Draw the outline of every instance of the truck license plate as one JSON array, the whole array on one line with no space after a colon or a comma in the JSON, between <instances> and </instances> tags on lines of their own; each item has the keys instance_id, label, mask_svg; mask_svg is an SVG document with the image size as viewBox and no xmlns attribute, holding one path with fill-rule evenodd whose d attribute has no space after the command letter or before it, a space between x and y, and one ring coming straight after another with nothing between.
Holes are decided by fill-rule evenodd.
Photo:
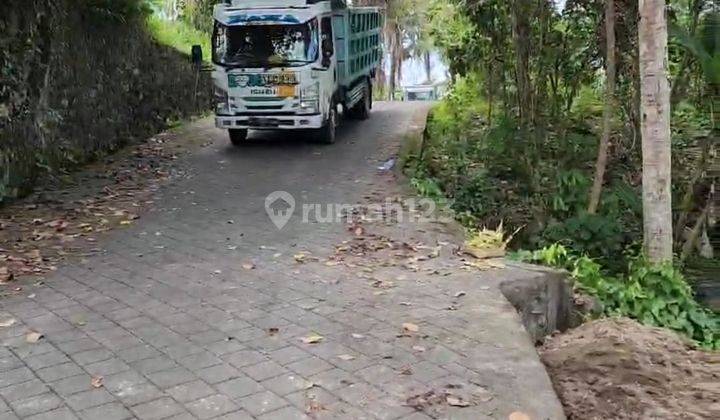
<instances>
[{"instance_id":1,"label":"truck license plate","mask_svg":"<svg viewBox=\"0 0 720 420\"><path fill-rule=\"evenodd\" d=\"M291 97L295 96L296 87L293 85L282 85L278 86L278 96L283 97Z\"/></svg>"},{"instance_id":2,"label":"truck license plate","mask_svg":"<svg viewBox=\"0 0 720 420\"><path fill-rule=\"evenodd\" d=\"M294 97L296 90L295 86L289 85L282 85L280 86L270 87L250 88L250 95L255 96L278 97Z\"/></svg>"}]
</instances>

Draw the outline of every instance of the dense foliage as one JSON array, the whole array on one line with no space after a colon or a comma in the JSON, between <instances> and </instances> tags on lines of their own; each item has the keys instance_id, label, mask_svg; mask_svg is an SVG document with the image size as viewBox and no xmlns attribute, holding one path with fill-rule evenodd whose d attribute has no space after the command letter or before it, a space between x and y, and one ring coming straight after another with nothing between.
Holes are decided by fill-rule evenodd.
<instances>
[{"instance_id":1,"label":"dense foliage","mask_svg":"<svg viewBox=\"0 0 720 420\"><path fill-rule=\"evenodd\" d=\"M588 201L596 159L602 117L605 58L603 0L569 0L562 11L551 1L431 1L429 31L436 46L444 53L455 77L451 93L435 108L429 123L429 135L411 168L415 178L427 178L447 193L460 219L470 226L495 225L504 220L512 228L524 227L514 244L526 247L537 247L559 242L623 271L622 251L641 239L642 220L637 53L637 2L616 0L617 106L611 120L612 135L599 213L587 215ZM677 0L670 3L670 18L676 34L670 55L674 91L673 138L674 190L678 222L677 249L682 248L688 238L681 232L692 227L711 202L718 174L713 169L714 144L719 129L712 118L714 68L717 54L709 33L716 34L717 6L703 0ZM711 228L710 235L719 235Z\"/></svg>"},{"instance_id":2,"label":"dense foliage","mask_svg":"<svg viewBox=\"0 0 720 420\"><path fill-rule=\"evenodd\" d=\"M608 276L599 264L586 256L579 257L570 253L567 249L560 245L554 245L534 252L523 252L516 255L517 259L569 270L575 282L576 288L597 298L602 307L601 313L610 316L624 316L636 319L647 325L670 328L691 338L704 348L713 349L720 349L720 316L700 306L694 299L692 291L681 273L670 265L652 266L637 257L630 262L626 276Z\"/></svg>"},{"instance_id":3,"label":"dense foliage","mask_svg":"<svg viewBox=\"0 0 720 420\"><path fill-rule=\"evenodd\" d=\"M450 92L433 110L422 147L410 156L406 168L421 194L444 197L461 222L471 229L502 224L510 231L520 230L511 244L516 248L542 250L524 255L534 261L571 270L579 288L597 297L606 315L623 315L685 333L707 348L717 348L720 342L718 318L695 301L694 295L678 268L653 267L641 258L643 227L640 97L638 58L638 3L630 0L615 0L616 87L614 97L606 96L605 0L569 0L561 11L553 1L509 0L432 0L428 31L451 67L453 82ZM713 2L702 0L670 0L668 17L673 28L669 58L672 81L672 134L675 249L680 260L694 266L703 258L693 257L703 236L706 255L720 239L715 192L720 178L720 168L714 160L719 131L718 48L720 8ZM610 138L598 212L589 211L590 194L597 165L605 101L611 101ZM700 270L687 270L697 276Z\"/></svg>"}]
</instances>

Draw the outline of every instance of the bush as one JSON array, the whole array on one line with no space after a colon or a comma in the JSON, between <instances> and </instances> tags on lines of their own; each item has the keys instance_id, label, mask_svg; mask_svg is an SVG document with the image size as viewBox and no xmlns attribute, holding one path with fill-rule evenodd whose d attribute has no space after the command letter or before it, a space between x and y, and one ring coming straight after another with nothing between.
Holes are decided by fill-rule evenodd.
<instances>
[{"instance_id":1,"label":"bush","mask_svg":"<svg viewBox=\"0 0 720 420\"><path fill-rule=\"evenodd\" d=\"M587 256L578 257L570 252L562 245L556 244L534 252L522 252L515 255L518 259L569 270L575 282L575 288L596 297L602 305L604 314L608 316L627 316L648 325L668 328L688 336L701 346L708 349L720 349L720 316L701 306L695 299L692 291L681 272L669 264L658 266L649 265L642 257L632 260L628 266L627 275L614 277L605 275L602 266Z\"/></svg>"},{"instance_id":2,"label":"bush","mask_svg":"<svg viewBox=\"0 0 720 420\"><path fill-rule=\"evenodd\" d=\"M155 16L151 16L148 20L148 28L156 40L160 43L171 47L189 56L193 45L201 45L203 49L204 60L210 63L210 58L212 53L210 39L210 35L196 29L183 21L171 21L163 20Z\"/></svg>"},{"instance_id":3,"label":"bush","mask_svg":"<svg viewBox=\"0 0 720 420\"><path fill-rule=\"evenodd\" d=\"M580 255L585 255L599 260L614 271L622 269L624 264L618 256L622 254L624 248L627 243L623 228L616 220L604 216L585 213L550 225L540 234L538 245L543 248L552 244L559 243L571 249Z\"/></svg>"},{"instance_id":4,"label":"bush","mask_svg":"<svg viewBox=\"0 0 720 420\"><path fill-rule=\"evenodd\" d=\"M455 212L462 214L470 214L474 217L481 220L491 217L502 208L501 204L503 199L502 193L499 189L488 176L486 172L477 172L471 179L459 186L455 193L453 203L451 207Z\"/></svg>"}]
</instances>

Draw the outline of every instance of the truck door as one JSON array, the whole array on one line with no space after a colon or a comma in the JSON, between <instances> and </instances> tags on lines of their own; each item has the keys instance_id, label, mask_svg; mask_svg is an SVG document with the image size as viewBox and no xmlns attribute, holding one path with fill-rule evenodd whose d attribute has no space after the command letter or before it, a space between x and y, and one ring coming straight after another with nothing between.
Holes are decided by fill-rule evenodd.
<instances>
[{"instance_id":1,"label":"truck door","mask_svg":"<svg viewBox=\"0 0 720 420\"><path fill-rule=\"evenodd\" d=\"M336 56L335 52L334 37L332 25L332 19L329 15L321 19L321 64L325 71L320 73L320 90L321 97L324 102L321 106L325 111L329 108L330 103L334 96L337 84Z\"/></svg>"}]
</instances>

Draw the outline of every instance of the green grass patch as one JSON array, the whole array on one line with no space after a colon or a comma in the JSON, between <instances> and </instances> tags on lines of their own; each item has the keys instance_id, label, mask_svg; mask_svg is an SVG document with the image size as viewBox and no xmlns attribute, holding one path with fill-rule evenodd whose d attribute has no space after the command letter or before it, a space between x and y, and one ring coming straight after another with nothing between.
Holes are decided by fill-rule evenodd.
<instances>
[{"instance_id":1,"label":"green grass patch","mask_svg":"<svg viewBox=\"0 0 720 420\"><path fill-rule=\"evenodd\" d=\"M148 27L154 38L160 43L173 48L189 56L193 45L201 45L203 50L203 59L207 62L211 62L211 52L210 35L196 29L189 24L183 21L169 21L161 19L156 16L150 16L148 19Z\"/></svg>"}]
</instances>

